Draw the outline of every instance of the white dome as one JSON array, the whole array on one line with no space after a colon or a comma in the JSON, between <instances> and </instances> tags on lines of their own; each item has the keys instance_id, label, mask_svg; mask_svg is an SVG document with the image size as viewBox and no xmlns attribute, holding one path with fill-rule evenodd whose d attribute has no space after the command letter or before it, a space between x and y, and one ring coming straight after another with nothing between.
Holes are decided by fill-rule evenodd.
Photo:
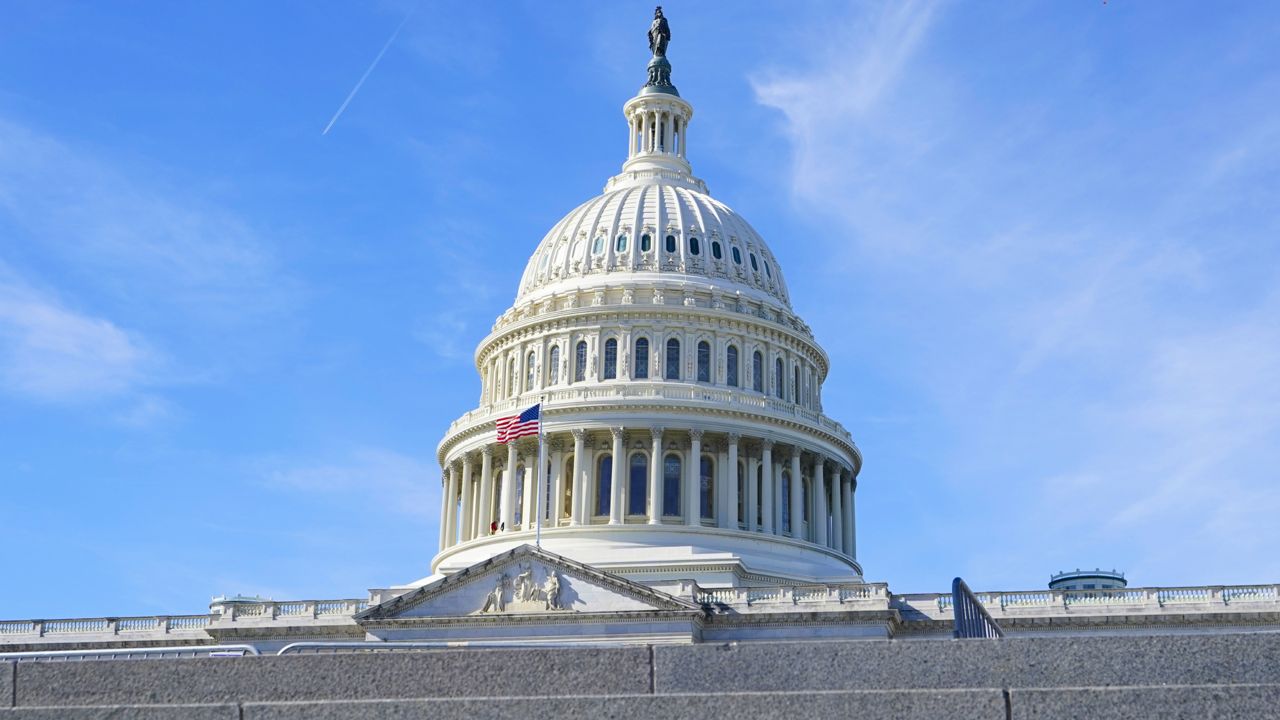
<instances>
[{"instance_id":1,"label":"white dome","mask_svg":"<svg viewBox=\"0 0 1280 720\"><path fill-rule=\"evenodd\" d=\"M577 288L639 282L634 273L656 273L654 280L678 278L714 287L722 291L790 307L786 286L776 259L757 232L741 216L719 201L687 186L689 182L638 182L606 192L571 211L548 232L527 264L515 302L517 306L571 286Z\"/></svg>"}]
</instances>

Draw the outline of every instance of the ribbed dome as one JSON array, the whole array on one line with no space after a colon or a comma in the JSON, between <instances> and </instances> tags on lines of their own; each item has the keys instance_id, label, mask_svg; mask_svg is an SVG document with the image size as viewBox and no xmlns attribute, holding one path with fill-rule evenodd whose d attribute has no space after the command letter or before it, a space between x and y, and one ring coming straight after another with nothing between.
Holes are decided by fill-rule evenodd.
<instances>
[{"instance_id":1,"label":"ribbed dome","mask_svg":"<svg viewBox=\"0 0 1280 720\"><path fill-rule=\"evenodd\" d=\"M789 298L780 268L759 234L738 214L710 196L687 187L687 181L633 183L605 193L575 208L550 230L531 257L522 279L515 305L564 289L651 282L664 279L687 280L767 301L771 299L790 309Z\"/></svg>"}]
</instances>

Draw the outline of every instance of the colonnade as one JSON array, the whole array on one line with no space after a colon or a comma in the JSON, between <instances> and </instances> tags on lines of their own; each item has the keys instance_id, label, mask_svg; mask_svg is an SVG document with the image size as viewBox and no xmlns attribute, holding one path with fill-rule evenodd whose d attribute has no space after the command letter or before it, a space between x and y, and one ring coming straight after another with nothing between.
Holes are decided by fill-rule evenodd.
<instances>
[{"instance_id":1,"label":"colonnade","mask_svg":"<svg viewBox=\"0 0 1280 720\"><path fill-rule=\"evenodd\" d=\"M496 534L532 530L539 506L544 528L625 524L702 526L789 537L821 545L851 557L856 557L855 508L856 479L850 466L812 447L731 433L710 433L697 428L615 427L595 430L578 429L548 433L546 447L546 481L540 506L536 500L538 443L531 439L507 445L493 444L451 457L444 470L444 494L440 522L440 549Z\"/></svg>"}]
</instances>

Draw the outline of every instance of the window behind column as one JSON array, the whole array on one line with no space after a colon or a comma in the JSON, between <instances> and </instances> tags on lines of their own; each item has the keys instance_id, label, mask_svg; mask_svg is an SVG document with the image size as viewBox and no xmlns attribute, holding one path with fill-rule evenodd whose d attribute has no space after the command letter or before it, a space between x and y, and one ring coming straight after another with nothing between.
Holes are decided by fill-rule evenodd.
<instances>
[{"instance_id":1,"label":"window behind column","mask_svg":"<svg viewBox=\"0 0 1280 720\"><path fill-rule=\"evenodd\" d=\"M627 514L634 515L646 514L647 510L647 503L648 463L647 456L643 453L634 453L630 459L630 467L628 491L628 503Z\"/></svg>"},{"instance_id":2,"label":"window behind column","mask_svg":"<svg viewBox=\"0 0 1280 720\"><path fill-rule=\"evenodd\" d=\"M705 341L700 341L697 346L697 381L702 382L711 382L710 362L711 356L710 344Z\"/></svg>"},{"instance_id":3,"label":"window behind column","mask_svg":"<svg viewBox=\"0 0 1280 720\"><path fill-rule=\"evenodd\" d=\"M736 346L731 345L727 347L726 356L726 383L730 386L737 387L739 383L739 353Z\"/></svg>"},{"instance_id":4,"label":"window behind column","mask_svg":"<svg viewBox=\"0 0 1280 720\"><path fill-rule=\"evenodd\" d=\"M791 521L791 490L792 480L790 471L784 470L781 475L781 510L782 530L785 534L792 532Z\"/></svg>"},{"instance_id":5,"label":"window behind column","mask_svg":"<svg viewBox=\"0 0 1280 720\"><path fill-rule=\"evenodd\" d=\"M666 346L665 379L670 380L680 380L680 343L678 339L672 338L667 341Z\"/></svg>"},{"instance_id":6,"label":"window behind column","mask_svg":"<svg viewBox=\"0 0 1280 720\"><path fill-rule=\"evenodd\" d=\"M763 361L762 354L757 350L753 355L752 380L752 387L755 392L763 392Z\"/></svg>"},{"instance_id":7,"label":"window behind column","mask_svg":"<svg viewBox=\"0 0 1280 720\"><path fill-rule=\"evenodd\" d=\"M681 515L680 503L681 499L680 489L683 476L682 471L682 461L679 455L673 453L665 456L663 472L664 481L663 488L663 516L677 516Z\"/></svg>"},{"instance_id":8,"label":"window behind column","mask_svg":"<svg viewBox=\"0 0 1280 720\"><path fill-rule=\"evenodd\" d=\"M548 373L548 384L553 385L557 384L559 380L560 349L558 345L553 345L550 351Z\"/></svg>"},{"instance_id":9,"label":"window behind column","mask_svg":"<svg viewBox=\"0 0 1280 720\"><path fill-rule=\"evenodd\" d=\"M606 516L610 514L612 469L612 454L605 454L600 457L598 461L596 483L596 516Z\"/></svg>"},{"instance_id":10,"label":"window behind column","mask_svg":"<svg viewBox=\"0 0 1280 720\"><path fill-rule=\"evenodd\" d=\"M715 495L714 478L715 464L711 457L705 455L701 458L700 469L700 503L701 519L715 519L714 501Z\"/></svg>"}]
</instances>

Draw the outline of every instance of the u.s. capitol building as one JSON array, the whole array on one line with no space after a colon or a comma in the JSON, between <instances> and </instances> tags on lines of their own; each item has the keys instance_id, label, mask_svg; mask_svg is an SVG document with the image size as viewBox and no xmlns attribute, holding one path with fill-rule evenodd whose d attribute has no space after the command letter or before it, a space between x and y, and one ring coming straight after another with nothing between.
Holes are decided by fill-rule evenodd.
<instances>
[{"instance_id":1,"label":"u.s. capitol building","mask_svg":"<svg viewBox=\"0 0 1280 720\"><path fill-rule=\"evenodd\" d=\"M884 583L867 582L857 558L856 494L863 457L846 427L824 413L822 388L831 369L828 357L790 301L782 260L742 216L714 198L690 165L694 109L672 83L666 20L658 14L651 28L647 83L623 107L618 150L626 159L600 193L557 221L532 251L513 302L475 349L480 388L478 405L451 424L437 448L442 475L439 546L428 578L346 599L280 601L241 597L217 599L204 615L0 621L0 652L39 652L117 648L247 645L265 653L296 644L375 643L685 643L798 639L951 637L951 594L893 594ZM1276 585L1182 588L1072 587L977 595L1009 634L1212 633L1278 629L1280 606ZM499 445L496 422L540 405L542 445L535 436Z\"/></svg>"}]
</instances>

